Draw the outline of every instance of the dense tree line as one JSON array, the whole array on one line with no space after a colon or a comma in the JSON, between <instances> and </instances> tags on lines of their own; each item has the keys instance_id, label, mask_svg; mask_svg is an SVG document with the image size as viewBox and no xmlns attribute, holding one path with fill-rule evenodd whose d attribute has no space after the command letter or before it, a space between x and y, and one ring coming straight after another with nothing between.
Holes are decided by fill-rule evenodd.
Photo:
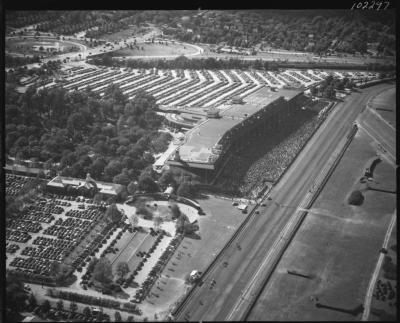
<instances>
[{"instance_id":1,"label":"dense tree line","mask_svg":"<svg viewBox=\"0 0 400 323\"><path fill-rule=\"evenodd\" d=\"M203 14L191 13L186 16L175 19L163 30L165 34L169 34L183 41L217 44L224 43L231 46L246 47L252 47L258 44L265 44L274 48L282 48L287 50L308 51L323 53L330 49L348 53L360 52L365 53L367 49L367 44L378 42L377 51L383 54L395 51L395 33L394 12L376 13L368 13L359 11L325 10L290 11L259 10L254 11L208 11Z\"/></svg>"},{"instance_id":2,"label":"dense tree line","mask_svg":"<svg viewBox=\"0 0 400 323\"><path fill-rule=\"evenodd\" d=\"M23 57L19 56L7 55L6 53L5 58L5 66L8 67L13 67L18 66L35 63L39 63L40 62L40 58L38 55Z\"/></svg>"},{"instance_id":3,"label":"dense tree line","mask_svg":"<svg viewBox=\"0 0 400 323\"><path fill-rule=\"evenodd\" d=\"M18 10L16 11L7 11L5 16L6 20L6 25L14 28L18 28L30 25L57 18L60 14L56 11L37 11L31 10L27 11L23 10Z\"/></svg>"},{"instance_id":4,"label":"dense tree line","mask_svg":"<svg viewBox=\"0 0 400 323\"><path fill-rule=\"evenodd\" d=\"M226 59L210 57L208 58L200 58L190 59L183 55L171 60L160 59L146 60L133 59L123 60L116 60L111 57L118 55L117 51L115 54L111 53L100 54L89 58L88 62L96 65L107 66L116 66L132 68L144 68L146 69L154 67L158 69L235 69L241 69L246 70L250 68L256 69L277 70L279 66L277 62L264 61L260 59L256 60L245 60L237 58L232 58Z\"/></svg>"},{"instance_id":5,"label":"dense tree line","mask_svg":"<svg viewBox=\"0 0 400 323\"><path fill-rule=\"evenodd\" d=\"M322 83L317 87L312 87L311 90L311 94L321 96L325 98L332 99L336 98L336 94L335 90L343 90L346 88L352 89L355 86L353 81L346 77L342 79L336 78L331 75L328 75Z\"/></svg>"},{"instance_id":6,"label":"dense tree line","mask_svg":"<svg viewBox=\"0 0 400 323\"><path fill-rule=\"evenodd\" d=\"M155 113L156 105L154 97L140 91L133 100L129 101L119 88L113 85L108 88L102 98L89 90L69 92L62 88L44 89L38 91L30 86L24 94L15 93L15 85L7 82L5 115L6 131L6 153L21 159L33 158L45 163L49 167L65 176L84 178L89 172L95 180L102 180L127 185L138 180L143 185L143 178L150 177L154 182L157 178L152 169L153 153L160 151L160 146L165 144L165 134L158 131L163 119Z\"/></svg>"},{"instance_id":7,"label":"dense tree line","mask_svg":"<svg viewBox=\"0 0 400 323\"><path fill-rule=\"evenodd\" d=\"M148 69L150 68L165 69L239 69L243 70L254 69L261 70L276 71L280 68L320 68L343 69L356 69L362 67L363 70L380 71L378 70L395 71L395 66L392 64L370 63L361 65L355 64L348 64L348 65L329 63L307 62L266 61L260 59L252 60L247 60L236 58L231 58L227 59L210 57L206 58L188 58L183 55L171 60L159 59L146 60L134 59L113 59L114 56L120 56L117 51L92 56L87 59L88 63L96 65L112 67L143 68Z\"/></svg>"},{"instance_id":8,"label":"dense tree line","mask_svg":"<svg viewBox=\"0 0 400 323\"><path fill-rule=\"evenodd\" d=\"M6 16L7 25L23 26L22 21L29 23L44 21L37 27L37 31L51 31L62 34L71 34L97 26L98 30L89 31L88 37L98 38L107 33L115 32L131 25L142 26L152 23L162 28L164 34L172 36L182 41L215 44L220 44L248 48L260 45L261 50L265 47L280 48L299 51L310 51L321 54L326 53L328 49L346 53L365 53L368 48L368 43L376 43L375 48L379 54L395 54L395 27L394 12L390 10L375 12L371 12L356 10L317 10L295 11L257 10L223 11L212 11L202 12L181 10L176 11L65 11L53 12L49 11L34 15L31 19L29 14L19 14L17 19L13 19L17 14Z\"/></svg>"}]
</instances>

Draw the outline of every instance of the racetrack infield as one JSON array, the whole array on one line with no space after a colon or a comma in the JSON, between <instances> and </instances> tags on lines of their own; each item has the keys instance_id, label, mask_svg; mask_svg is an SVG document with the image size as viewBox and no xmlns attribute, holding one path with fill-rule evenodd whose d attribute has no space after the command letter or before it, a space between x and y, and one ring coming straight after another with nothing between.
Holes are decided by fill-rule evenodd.
<instances>
[{"instance_id":1,"label":"racetrack infield","mask_svg":"<svg viewBox=\"0 0 400 323\"><path fill-rule=\"evenodd\" d=\"M346 199L352 190L359 186L359 180L370 158L376 157L374 145L368 136L359 131L307 216L296 234L247 319L252 320L295 320L299 321L316 320L360 320L361 311L355 311L363 302L370 278L374 270L389 222L396 205L396 194L368 190L364 193L365 199L361 206L349 206ZM395 189L395 169L384 159L375 167L374 178L381 187ZM288 268L310 276L310 278L287 274ZM316 307L316 303L332 308Z\"/></svg>"},{"instance_id":2,"label":"racetrack infield","mask_svg":"<svg viewBox=\"0 0 400 323\"><path fill-rule=\"evenodd\" d=\"M138 43L139 50L135 47L132 49L125 48L114 52L114 56L119 56L131 57L140 56L163 56L161 55L170 56L175 56L193 54L197 52L196 48L192 46L185 44L185 45L177 43L172 44L171 42L168 42L168 45L160 44L156 42L154 44L150 44Z\"/></svg>"}]
</instances>

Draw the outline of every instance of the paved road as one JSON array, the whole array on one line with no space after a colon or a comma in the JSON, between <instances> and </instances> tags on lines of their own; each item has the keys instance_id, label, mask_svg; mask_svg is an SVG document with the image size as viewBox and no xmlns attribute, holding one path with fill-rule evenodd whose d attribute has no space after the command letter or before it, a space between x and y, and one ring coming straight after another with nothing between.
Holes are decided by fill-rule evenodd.
<instances>
[{"instance_id":1,"label":"paved road","mask_svg":"<svg viewBox=\"0 0 400 323\"><path fill-rule=\"evenodd\" d=\"M279 183L271 191L272 200L267 202L267 208L260 208L261 214L255 216L232 244L221 256L205 278L202 287L197 287L193 295L175 319L179 321L189 320L194 321L202 320L206 321L237 320L243 315L243 311L235 311L239 300L249 281L253 279L265 257L293 213L303 199L339 142L349 131L352 123L370 98L389 85L383 84L361 90L348 97L345 102L338 104L328 118L308 144ZM216 280L215 286L211 289L211 280ZM237 247L237 242L241 246L241 251ZM251 303L247 298L243 301ZM256 279L262 280L262 275ZM251 297L253 293L246 293Z\"/></svg>"}]
</instances>

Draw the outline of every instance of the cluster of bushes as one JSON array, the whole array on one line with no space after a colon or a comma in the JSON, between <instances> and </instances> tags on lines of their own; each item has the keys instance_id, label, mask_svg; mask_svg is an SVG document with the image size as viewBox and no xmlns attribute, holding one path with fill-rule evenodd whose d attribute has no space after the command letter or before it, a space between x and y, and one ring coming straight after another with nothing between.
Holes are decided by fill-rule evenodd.
<instances>
[{"instance_id":1,"label":"cluster of bushes","mask_svg":"<svg viewBox=\"0 0 400 323\"><path fill-rule=\"evenodd\" d=\"M396 280L397 278L397 265L393 263L392 258L389 256L385 256L383 265L384 277L387 279L392 280Z\"/></svg>"},{"instance_id":2,"label":"cluster of bushes","mask_svg":"<svg viewBox=\"0 0 400 323\"><path fill-rule=\"evenodd\" d=\"M124 310L130 313L136 314L141 316L142 312L137 306L137 305L130 303L124 303L122 307L123 307Z\"/></svg>"},{"instance_id":3,"label":"cluster of bushes","mask_svg":"<svg viewBox=\"0 0 400 323\"><path fill-rule=\"evenodd\" d=\"M348 199L348 203L351 205L355 205L358 206L362 204L364 200L364 196L362 194L359 190L356 190L352 192Z\"/></svg>"},{"instance_id":4,"label":"cluster of bushes","mask_svg":"<svg viewBox=\"0 0 400 323\"><path fill-rule=\"evenodd\" d=\"M55 298L59 298L67 300L81 303L109 308L117 309L121 309L120 307L121 303L117 301L109 299L100 298L82 294L64 291L61 291L53 289L48 289L48 296Z\"/></svg>"}]
</instances>

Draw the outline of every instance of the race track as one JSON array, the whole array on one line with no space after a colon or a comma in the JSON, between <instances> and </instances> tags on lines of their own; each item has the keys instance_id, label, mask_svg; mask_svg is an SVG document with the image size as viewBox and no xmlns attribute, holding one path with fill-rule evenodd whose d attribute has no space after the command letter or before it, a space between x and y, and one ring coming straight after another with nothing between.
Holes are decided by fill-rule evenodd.
<instances>
[{"instance_id":1,"label":"race track","mask_svg":"<svg viewBox=\"0 0 400 323\"><path fill-rule=\"evenodd\" d=\"M387 83L360 90L348 97L345 102L339 103L334 109L331 114L302 151L291 167L280 181L271 191L272 200L266 201L267 207L259 207L260 215L254 214L244 229L228 247L223 252L203 279L204 283L196 288L187 301L176 314L176 321L207 321L240 320L255 296L256 291L248 288L249 282L253 281L255 287L265 279L263 272L258 269L294 212L302 201L338 144L348 133L353 122L365 106L369 99L388 86ZM214 286L210 283L215 280Z\"/></svg>"}]
</instances>

